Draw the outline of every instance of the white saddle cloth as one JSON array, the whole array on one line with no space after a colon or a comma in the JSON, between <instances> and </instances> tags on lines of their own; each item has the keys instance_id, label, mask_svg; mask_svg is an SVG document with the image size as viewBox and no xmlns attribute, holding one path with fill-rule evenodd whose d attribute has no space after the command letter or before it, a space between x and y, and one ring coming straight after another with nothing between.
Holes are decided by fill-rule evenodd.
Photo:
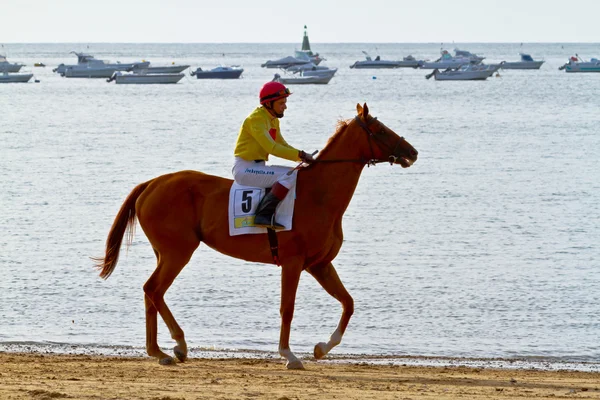
<instances>
[{"instance_id":1,"label":"white saddle cloth","mask_svg":"<svg viewBox=\"0 0 600 400\"><path fill-rule=\"evenodd\" d=\"M267 229L263 227L258 227L254 226L254 220L257 207L265 192L264 188L244 186L234 182L230 190L229 203L229 230L230 236L245 234L267 233ZM286 227L280 231L287 231L292 229L293 214L295 199L295 177L294 182L287 195L278 205L276 211L276 221Z\"/></svg>"}]
</instances>

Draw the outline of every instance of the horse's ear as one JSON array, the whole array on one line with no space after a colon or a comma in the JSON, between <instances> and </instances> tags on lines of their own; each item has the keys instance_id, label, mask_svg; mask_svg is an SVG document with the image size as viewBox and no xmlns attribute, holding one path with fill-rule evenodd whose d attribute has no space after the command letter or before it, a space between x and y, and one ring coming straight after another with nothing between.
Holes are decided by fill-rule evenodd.
<instances>
[{"instance_id":1,"label":"horse's ear","mask_svg":"<svg viewBox=\"0 0 600 400\"><path fill-rule=\"evenodd\" d=\"M356 107L357 111L357 113L360 117L362 114L363 109L362 107L358 102Z\"/></svg>"},{"instance_id":2,"label":"horse's ear","mask_svg":"<svg viewBox=\"0 0 600 400\"><path fill-rule=\"evenodd\" d=\"M363 118L366 120L369 114L369 110L367 105L366 102L365 102L363 106Z\"/></svg>"}]
</instances>

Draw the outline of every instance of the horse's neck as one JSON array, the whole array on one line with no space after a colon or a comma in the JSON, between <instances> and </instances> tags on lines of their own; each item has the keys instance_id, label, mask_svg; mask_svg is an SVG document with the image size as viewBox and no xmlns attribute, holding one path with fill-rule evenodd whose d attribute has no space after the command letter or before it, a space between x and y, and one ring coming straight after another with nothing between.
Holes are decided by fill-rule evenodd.
<instances>
[{"instance_id":1,"label":"horse's neck","mask_svg":"<svg viewBox=\"0 0 600 400\"><path fill-rule=\"evenodd\" d=\"M358 162L347 161L345 162L318 162L300 174L298 187L301 195L306 193L312 201L334 218L341 217L350 203L365 164ZM325 149L319 157L319 160L361 160L360 150L356 144L349 143L343 138L338 138L335 143Z\"/></svg>"}]
</instances>

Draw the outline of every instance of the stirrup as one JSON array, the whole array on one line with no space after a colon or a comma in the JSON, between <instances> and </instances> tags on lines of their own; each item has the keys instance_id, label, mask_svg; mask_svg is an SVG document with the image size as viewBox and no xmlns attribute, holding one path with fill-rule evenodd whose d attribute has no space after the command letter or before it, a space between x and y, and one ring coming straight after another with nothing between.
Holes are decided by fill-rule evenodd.
<instances>
[{"instance_id":1,"label":"stirrup","mask_svg":"<svg viewBox=\"0 0 600 400\"><path fill-rule=\"evenodd\" d=\"M274 215L272 215L269 222L261 223L256 221L256 217L254 222L254 226L258 227L262 227L269 228L275 230L280 230L285 229L285 226L284 226L280 224L275 221Z\"/></svg>"}]
</instances>

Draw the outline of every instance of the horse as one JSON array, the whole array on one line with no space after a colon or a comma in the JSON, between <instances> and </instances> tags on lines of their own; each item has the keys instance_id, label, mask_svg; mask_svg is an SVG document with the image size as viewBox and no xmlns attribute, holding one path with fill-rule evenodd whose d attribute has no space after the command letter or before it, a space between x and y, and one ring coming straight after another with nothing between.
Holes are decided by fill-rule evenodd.
<instances>
[{"instance_id":1,"label":"horse","mask_svg":"<svg viewBox=\"0 0 600 400\"><path fill-rule=\"evenodd\" d=\"M290 329L294 311L296 294L301 273L306 271L315 278L325 291L341 303L342 313L336 329L327 342L316 343L313 356L319 360L340 343L354 310L354 301L342 283L332 262L340 250L343 241L342 218L350 202L364 166L384 162L408 168L417 160L418 153L413 146L369 113L368 105L357 104L357 115L352 119L339 121L337 130L312 164L299 169L297 176L297 190L293 223L293 230L278 232L281 278L279 354L284 358L288 369L303 369L304 365L289 348ZM164 300L165 293L188 262L201 242L213 249L229 256L248 261L269 264L276 264L265 234L252 234L229 237L228 222L228 200L232 180L195 171L186 170L162 175L136 186L125 200L117 214L108 235L104 258L94 258L101 278L107 279L116 267L123 238L127 230L127 245L131 244L137 218L153 249L157 260L157 267L143 286L146 322L146 351L149 356L157 358L161 365L176 364L175 359L161 350L157 342L157 312L162 317L176 345L172 351L180 363L187 359L188 349L184 334Z\"/></svg>"}]
</instances>

